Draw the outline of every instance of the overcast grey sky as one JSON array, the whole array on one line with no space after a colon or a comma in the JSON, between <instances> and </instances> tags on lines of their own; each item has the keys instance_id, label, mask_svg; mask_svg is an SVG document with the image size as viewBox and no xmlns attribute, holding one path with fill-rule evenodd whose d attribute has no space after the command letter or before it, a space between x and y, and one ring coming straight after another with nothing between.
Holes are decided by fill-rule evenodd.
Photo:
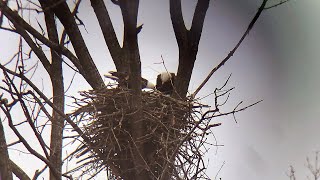
<instances>
[{"instance_id":1,"label":"overcast grey sky","mask_svg":"<svg viewBox=\"0 0 320 180\"><path fill-rule=\"evenodd\" d=\"M320 97L318 93L320 87L318 79L320 75L319 49L320 15L320 0L292 0L284 5L263 12L254 28L235 54L225 66L215 74L204 89L200 92L199 97L209 94L217 87L232 73L229 87L236 87L228 103L225 108L231 109L240 101L244 100L244 104L250 104L263 98L263 103L237 114L237 125L232 117L218 119L217 122L222 122L222 126L213 130L217 143L225 146L217 148L212 146L207 156L210 160L209 167L207 172L210 178L214 179L221 165L226 162L217 177L226 180L252 180L289 179L286 175L289 165L296 166L298 179L306 179L305 157L312 155L316 150L320 150L320 144L318 139L320 123L318 119ZM256 0L216 0L211 2L207 15L192 80L190 84L190 91L194 90L201 82L213 67L221 61L235 45L250 22L261 2ZM177 67L178 51L170 20L168 2L159 0L144 0L140 1L139 22L145 24L139 36L143 76L154 82L157 73L164 70L163 66L155 63L161 62L160 56L163 55L168 70L175 72ZM102 74L115 68L105 45L92 10L88 1L84 1L81 7L79 16L85 24L88 33L82 29L93 58ZM15 49L16 45L8 34L0 31L1 40L0 45L1 61L9 56L9 52ZM119 39L122 37L122 24L120 10L111 3L107 3ZM183 10L186 23L190 24L195 2L194 0L184 0ZM19 151L11 153L13 159L21 163L31 176L34 172L34 168L30 167ZM86 85L79 86L79 83L74 83L68 94L73 94L80 90L89 89ZM202 101L211 104L214 100L210 97ZM66 73L66 79L70 79L73 73ZM38 80L40 85L42 76L37 76ZM215 143L214 137L210 142ZM270 3L278 1L270 0ZM33 158L26 161L34 161Z\"/></svg>"},{"instance_id":2,"label":"overcast grey sky","mask_svg":"<svg viewBox=\"0 0 320 180\"><path fill-rule=\"evenodd\" d=\"M319 43L320 38L318 34L320 26L317 20L320 5L319 1L305 0L307 1L292 1L282 6L264 12L252 32L236 54L220 73L222 74L233 73L233 84L236 88L236 94L235 99L243 99L250 102L261 98L265 102L239 115L237 125L230 119L226 120L221 128L217 128L216 138L226 146L219 149L217 156L220 161L227 161L219 176L223 179L288 179L285 174L289 165L294 165L297 169L297 177L304 180L307 173L304 166L306 155L312 156L315 151L320 149L318 139L320 134L318 129L320 124L317 116L319 112L318 95L319 84L318 80L319 74L318 68L320 64L317 54L319 50ZM228 17L233 31L228 33L234 34L238 31L242 32L241 27L257 7L253 4L259 1L251 1L246 4L241 1L227 1L222 6L222 1L215 1L212 11L220 14L209 15L207 20L218 18ZM226 42L229 36L223 34L221 41ZM221 27L220 32L227 33L227 27ZM225 8L223 12L219 6ZM231 42L225 46L235 44ZM238 38L232 36L232 40Z\"/></svg>"}]
</instances>

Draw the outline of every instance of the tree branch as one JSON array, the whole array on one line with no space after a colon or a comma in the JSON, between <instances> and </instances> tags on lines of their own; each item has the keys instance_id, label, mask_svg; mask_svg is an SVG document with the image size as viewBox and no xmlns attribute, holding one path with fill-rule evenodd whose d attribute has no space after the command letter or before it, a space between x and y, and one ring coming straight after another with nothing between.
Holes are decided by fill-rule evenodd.
<instances>
[{"instance_id":1,"label":"tree branch","mask_svg":"<svg viewBox=\"0 0 320 180\"><path fill-rule=\"evenodd\" d=\"M188 89L198 50L198 47L203 27L204 20L209 4L210 0L198 0L197 4L193 18L192 25L190 31L187 30L184 23L181 8L181 0L170 0L170 12L172 23L174 30L177 42L179 49L179 64L177 72L177 75L174 86L175 86L175 90L174 97L181 98L185 98L188 91Z\"/></svg>"},{"instance_id":2,"label":"tree branch","mask_svg":"<svg viewBox=\"0 0 320 180\"><path fill-rule=\"evenodd\" d=\"M112 58L115 64L116 68L119 72L122 71L123 62L122 57L122 50L119 43L114 30L108 11L103 1L104 0L91 0L91 4L93 8L97 18L104 37L106 43ZM114 3L116 2L118 6L119 5L119 1L111 1Z\"/></svg>"},{"instance_id":3,"label":"tree branch","mask_svg":"<svg viewBox=\"0 0 320 180\"><path fill-rule=\"evenodd\" d=\"M263 0L263 1L257 12L247 28L247 29L239 41L236 45L224 59L215 67L214 67L205 79L196 90L192 95L192 97L195 97L197 94L203 87L208 81L215 72L219 69L232 57L235 52L239 47L247 35L248 35L250 31L253 27L256 22L264 9L265 6L268 0Z\"/></svg>"},{"instance_id":4,"label":"tree branch","mask_svg":"<svg viewBox=\"0 0 320 180\"><path fill-rule=\"evenodd\" d=\"M198 45L201 37L204 21L209 4L210 0L198 0L194 14L192 22L192 27L191 25L190 33L189 37L192 44L191 46L195 49L195 48L198 49Z\"/></svg>"},{"instance_id":5,"label":"tree branch","mask_svg":"<svg viewBox=\"0 0 320 180\"><path fill-rule=\"evenodd\" d=\"M0 28L2 25L3 21L3 17L4 17L2 12L0 10ZM7 5L8 1L9 0L3 0L4 5Z\"/></svg>"},{"instance_id":6,"label":"tree branch","mask_svg":"<svg viewBox=\"0 0 320 180\"><path fill-rule=\"evenodd\" d=\"M59 46L59 44L54 43L43 36L39 32L33 28L26 22L15 12L14 12L1 1L0 2L0 8L4 14L11 22L15 21L19 24L31 34L42 42L49 47L54 49L58 52L62 52L62 54L69 58L79 70L79 71L90 85L94 88L98 89L104 86L103 80L102 79L91 57L83 39L76 23L70 11L66 2L57 3L53 2L52 6L50 6L54 11L65 28L70 38L78 58L75 57L67 48ZM81 68L85 66L87 68Z\"/></svg>"},{"instance_id":7,"label":"tree branch","mask_svg":"<svg viewBox=\"0 0 320 180\"><path fill-rule=\"evenodd\" d=\"M44 44L50 48L54 49L57 53L61 53L69 59L77 68L81 74L84 74L84 71L78 59L71 51L64 47L47 39L30 25L22 18L15 12L13 11L7 6L2 2L0 0L0 8L4 14L12 23L16 23L17 24L27 31L37 39Z\"/></svg>"},{"instance_id":8,"label":"tree branch","mask_svg":"<svg viewBox=\"0 0 320 180\"><path fill-rule=\"evenodd\" d=\"M54 110L61 116L70 124L74 131L78 133L79 135L90 148L94 150L94 152L98 154L99 157L103 157L102 153L97 149L94 147L90 139L91 138L87 136L85 132L83 132L77 124L73 122L71 118L67 115L60 111L58 107L57 107L43 94L39 88L35 85L26 77L22 74L17 73L10 70L5 67L0 63L0 69L4 70L3 71L12 75L20 78L28 84L39 96L41 98ZM113 164L112 163L108 163L112 168L114 173L118 175L120 175L120 174L117 167L113 166ZM104 161L107 161L107 159L104 159ZM24 142L20 139L23 144ZM51 167L48 165L50 169L52 166ZM22 135L21 138L23 139Z\"/></svg>"},{"instance_id":9,"label":"tree branch","mask_svg":"<svg viewBox=\"0 0 320 180\"><path fill-rule=\"evenodd\" d=\"M51 120L52 124L50 142L50 160L54 165L60 176L62 171L62 146L63 142L62 138L63 136L64 122L64 118L58 114L54 109L52 112L52 118ZM52 48L51 50L52 67L52 71L53 72L49 73L52 85L53 101L55 105L60 111L64 112L65 107L64 88L63 74L62 65L62 58L61 54L56 53ZM58 32L55 20L54 13L49 9L44 12L45 19L49 40L59 45L59 39ZM44 1L39 0L43 10L46 9L49 5ZM52 179L53 175L50 168L50 179Z\"/></svg>"},{"instance_id":10,"label":"tree branch","mask_svg":"<svg viewBox=\"0 0 320 180\"><path fill-rule=\"evenodd\" d=\"M53 7L52 6L52 10L58 18L63 25L66 31L70 38L71 42L82 66L84 71L82 72L85 74L82 74L93 89L99 89L105 86L101 76L100 75L96 66L90 54L85 42L77 25L75 21L74 17L70 11L68 6L66 2L65 1ZM52 0L51 0L49 4L53 4L56 3Z\"/></svg>"},{"instance_id":11,"label":"tree branch","mask_svg":"<svg viewBox=\"0 0 320 180\"><path fill-rule=\"evenodd\" d=\"M10 165L10 161L9 157L8 150L6 142L5 135L3 127L2 121L0 118L0 179L5 179L12 180L12 169ZM0 102L0 106L2 106L1 104Z\"/></svg>"},{"instance_id":12,"label":"tree branch","mask_svg":"<svg viewBox=\"0 0 320 180\"><path fill-rule=\"evenodd\" d=\"M32 50L36 55L41 62L43 66L50 75L51 71L51 65L49 61L41 48L37 46L26 31L18 24L14 21L11 23L13 23L16 29L16 32L20 34L27 43Z\"/></svg>"},{"instance_id":13,"label":"tree branch","mask_svg":"<svg viewBox=\"0 0 320 180\"><path fill-rule=\"evenodd\" d=\"M23 144L30 153L41 160L50 167L51 167L53 171L56 178L59 178L59 176L57 172L53 170L53 165L44 157L31 147L25 139L15 127L14 125L10 114L6 108L2 106L0 106L0 107L5 114L8 119L9 126L13 131L15 134Z\"/></svg>"},{"instance_id":14,"label":"tree branch","mask_svg":"<svg viewBox=\"0 0 320 180\"><path fill-rule=\"evenodd\" d=\"M21 180L30 180L30 177L16 164L11 160L10 161L10 166L12 170L15 175L16 176Z\"/></svg>"},{"instance_id":15,"label":"tree branch","mask_svg":"<svg viewBox=\"0 0 320 180\"><path fill-rule=\"evenodd\" d=\"M170 15L172 23L172 24L176 38L179 48L186 46L186 45L185 41L187 40L187 31L183 18L181 6L181 0L170 0Z\"/></svg>"},{"instance_id":16,"label":"tree branch","mask_svg":"<svg viewBox=\"0 0 320 180\"><path fill-rule=\"evenodd\" d=\"M121 10L123 18L124 26L123 50L124 54L123 65L125 65L123 68L128 70L129 74L129 86L132 91L129 102L133 113L130 115L132 120L130 123L131 135L138 148L133 148L133 164L136 169L134 173L135 177L131 179L149 179L148 172L147 172L143 157L146 155L143 142L139 141L145 134L145 124L142 120L141 122L142 114L141 83L141 67L140 54L138 45L137 32L137 18L138 14L139 0L132 0L128 1L124 0L119 0Z\"/></svg>"},{"instance_id":17,"label":"tree branch","mask_svg":"<svg viewBox=\"0 0 320 180\"><path fill-rule=\"evenodd\" d=\"M291 0L281 0L280 2L272 5L264 8L264 10L267 10L281 5L288 2L289 1Z\"/></svg>"},{"instance_id":18,"label":"tree branch","mask_svg":"<svg viewBox=\"0 0 320 180\"><path fill-rule=\"evenodd\" d=\"M132 89L135 93L140 94L141 94L141 66L140 55L139 51L137 35L136 31L137 25L137 20L138 12L139 0L134 0L130 1L120 0L119 2L123 18L124 26L124 31L123 46L125 58L124 59L123 65L128 66L124 69L128 69L127 72L129 72L129 83L130 89Z\"/></svg>"},{"instance_id":19,"label":"tree branch","mask_svg":"<svg viewBox=\"0 0 320 180\"><path fill-rule=\"evenodd\" d=\"M115 3L114 4L119 6L120 4L119 5L119 0L110 0L113 2L111 3Z\"/></svg>"}]
</instances>

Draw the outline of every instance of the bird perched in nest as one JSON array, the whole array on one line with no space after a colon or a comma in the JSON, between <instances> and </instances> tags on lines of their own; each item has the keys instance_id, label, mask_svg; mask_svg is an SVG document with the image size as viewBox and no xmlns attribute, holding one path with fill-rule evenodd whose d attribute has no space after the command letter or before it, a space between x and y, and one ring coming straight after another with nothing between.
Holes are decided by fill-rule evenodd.
<instances>
[{"instance_id":1,"label":"bird perched in nest","mask_svg":"<svg viewBox=\"0 0 320 180\"><path fill-rule=\"evenodd\" d=\"M130 89L128 81L129 79L129 74L126 72L109 71L108 74L103 75L107 78L109 78L116 81L120 84L124 84L125 85ZM146 79L141 77L141 83L142 87L140 88L145 89L143 88L155 89L155 85Z\"/></svg>"},{"instance_id":2,"label":"bird perched in nest","mask_svg":"<svg viewBox=\"0 0 320 180\"><path fill-rule=\"evenodd\" d=\"M167 72L163 72L157 75L156 85L155 85L146 79L141 77L142 89L147 88L151 89L155 89L166 95L170 95L173 93L175 78L175 73ZM108 74L103 75L105 76L105 77L116 81L120 84L123 84L129 88L130 88L129 85L128 81L129 79L129 74L126 72L109 71Z\"/></svg>"},{"instance_id":3,"label":"bird perched in nest","mask_svg":"<svg viewBox=\"0 0 320 180\"><path fill-rule=\"evenodd\" d=\"M175 80L175 73L166 72L162 72L157 76L156 89L164 94L169 95L171 95L173 93Z\"/></svg>"}]
</instances>

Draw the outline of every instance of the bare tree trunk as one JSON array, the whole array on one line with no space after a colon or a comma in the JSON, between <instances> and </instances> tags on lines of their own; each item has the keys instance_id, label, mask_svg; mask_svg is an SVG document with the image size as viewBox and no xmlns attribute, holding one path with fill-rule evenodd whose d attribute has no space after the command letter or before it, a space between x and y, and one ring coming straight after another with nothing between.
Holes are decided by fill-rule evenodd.
<instances>
[{"instance_id":1,"label":"bare tree trunk","mask_svg":"<svg viewBox=\"0 0 320 180\"><path fill-rule=\"evenodd\" d=\"M51 163L55 166L56 170L61 174L62 168L62 142L64 123L64 119L61 115L60 117L59 113L55 111L57 110L53 110L52 119L51 140L50 147L51 151L50 158ZM64 88L62 72L62 68L61 57L58 56L54 57L53 55L52 60L53 60L52 65L52 72L51 76L53 92L53 102L55 106L60 110L58 111L64 112ZM50 173L50 179L55 179L54 175Z\"/></svg>"},{"instance_id":2,"label":"bare tree trunk","mask_svg":"<svg viewBox=\"0 0 320 180\"><path fill-rule=\"evenodd\" d=\"M122 13L124 25L124 41L123 46L125 57L125 62L128 62L130 75L129 80L129 85L132 92L130 103L133 112L130 123L131 129L131 134L133 142L132 147L135 172L135 177L129 179L136 179L134 180L143 179L147 180L150 179L147 171L146 162L144 158L146 157L144 150L144 144L140 139L145 135L144 126L144 122L140 119L142 119L142 115L141 86L141 65L137 34L137 20L138 12L139 0L133 0L129 1L121 0L119 3Z\"/></svg>"},{"instance_id":3,"label":"bare tree trunk","mask_svg":"<svg viewBox=\"0 0 320 180\"><path fill-rule=\"evenodd\" d=\"M64 118L55 110L53 110L52 115L52 121L51 119L52 125L51 131L50 148L50 161L54 166L55 169L58 173L61 178L62 166L62 142L64 122ZM52 58L51 67L49 74L51 79L53 94L53 102L60 112L64 112L64 89L63 78L62 63L62 59L61 55L52 49L51 50L51 60ZM53 42L59 44L59 39L56 25L54 17L54 13L49 9L44 12L46 25L49 39ZM48 6L45 2L39 1L44 9ZM50 179L54 180L57 178L50 171Z\"/></svg>"},{"instance_id":4,"label":"bare tree trunk","mask_svg":"<svg viewBox=\"0 0 320 180\"><path fill-rule=\"evenodd\" d=\"M10 166L10 161L7 146L4 131L1 119L0 120L0 180L10 180L13 178L12 173Z\"/></svg>"}]
</instances>

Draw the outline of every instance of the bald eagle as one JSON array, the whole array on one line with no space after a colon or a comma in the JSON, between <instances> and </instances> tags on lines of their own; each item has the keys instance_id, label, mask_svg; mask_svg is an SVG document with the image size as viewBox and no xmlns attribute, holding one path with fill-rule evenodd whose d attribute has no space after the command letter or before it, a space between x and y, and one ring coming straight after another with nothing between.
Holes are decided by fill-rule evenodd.
<instances>
[{"instance_id":1,"label":"bald eagle","mask_svg":"<svg viewBox=\"0 0 320 180\"><path fill-rule=\"evenodd\" d=\"M119 84L120 82L126 85L130 89L128 81L129 80L129 76L128 73L124 72L111 71L107 72L110 74L107 74L103 75L107 78L113 79L114 80L118 82ZM142 87L141 87L142 89L146 88L153 89L155 88L155 85L146 79L141 77L141 83Z\"/></svg>"},{"instance_id":2,"label":"bald eagle","mask_svg":"<svg viewBox=\"0 0 320 180\"><path fill-rule=\"evenodd\" d=\"M169 95L171 95L173 93L175 78L175 73L165 72L161 72L157 77L156 89L164 94Z\"/></svg>"}]
</instances>

